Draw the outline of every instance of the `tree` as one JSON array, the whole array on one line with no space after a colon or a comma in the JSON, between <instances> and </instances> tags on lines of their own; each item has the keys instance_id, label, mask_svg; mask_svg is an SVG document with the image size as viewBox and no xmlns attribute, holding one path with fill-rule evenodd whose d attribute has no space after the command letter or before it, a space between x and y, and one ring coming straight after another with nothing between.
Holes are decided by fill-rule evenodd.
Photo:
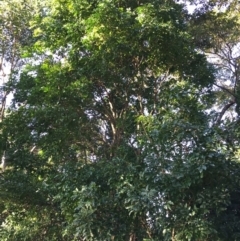
<instances>
[{"instance_id":1,"label":"tree","mask_svg":"<svg viewBox=\"0 0 240 241\"><path fill-rule=\"evenodd\" d=\"M239 22L238 5L233 1L225 10L217 9L204 13L196 12L192 19L193 33L195 36L195 41L199 48L206 53L209 59L216 67L216 81L215 86L217 87L216 92L219 96L219 101L220 107L223 105L222 109L216 122L220 122L225 112L229 110L234 104L237 112L238 106L238 97L239 67L239 54L238 56L239 48Z\"/></svg>"},{"instance_id":2,"label":"tree","mask_svg":"<svg viewBox=\"0 0 240 241\"><path fill-rule=\"evenodd\" d=\"M193 39L194 30L184 6L173 1L104 1L91 1L53 0L44 5L31 20L30 28L32 37L28 45L20 48L21 58L26 57L24 66L16 76L16 80L9 85L14 91L13 103L8 116L4 119L2 138L7 144L8 167L1 177L1 194L4 198L1 218L3 222L0 233L3 240L129 240L223 240L219 225L228 226L223 220L230 201L230 194L237 190L239 166L236 162L236 147L224 137L224 130L218 125L212 125L213 117L205 112L213 105L216 98L212 95L215 78L213 65L209 64L204 54L199 53L197 44ZM232 239L237 231L225 237ZM238 223L238 216L232 211L233 215ZM33 219L37 224L31 226ZM221 222L215 217L221 216Z\"/></svg>"},{"instance_id":3,"label":"tree","mask_svg":"<svg viewBox=\"0 0 240 241\"><path fill-rule=\"evenodd\" d=\"M238 125L239 121L238 106L239 65L239 27L239 12L238 14L239 5L238 1L224 1L212 10L211 11L203 12L197 10L192 16L191 25L193 30L192 32L195 37L194 41L195 41L198 48L205 53L208 58L214 65L216 70L215 74L216 78L214 85L214 89L216 101L215 108L220 109L215 118L215 125L220 126L225 141L231 144L236 151L238 149L239 137ZM222 218L218 217L218 221L216 226L219 232L221 232L222 239L227 240L231 239L238 240L239 238L238 220L239 212L237 201L239 189L237 188L230 194L231 200L226 212L224 212ZM238 174L234 174L234 178L238 178Z\"/></svg>"},{"instance_id":4,"label":"tree","mask_svg":"<svg viewBox=\"0 0 240 241\"><path fill-rule=\"evenodd\" d=\"M55 215L53 211L48 212L47 206L39 212L40 204L45 202L43 193L40 195L36 192L39 186L36 182L34 175L27 175L17 168L15 171L6 171L6 173L0 173L0 180L1 186L0 193L1 197L0 206L0 219L1 221L0 236L2 240L28 240L28 237L43 239L43 235L49 235L54 228L50 228L51 222L51 215ZM12 87L18 79L19 74L26 63L28 59L24 59L24 48L30 44L32 39L32 33L29 22L37 11L38 1L1 1L0 6L1 17L0 24L1 32L0 36L1 42L0 49L1 65L0 69L1 77L1 126L1 152L2 160L8 162L9 158L8 150L12 143L3 132L3 122L6 114L11 114L8 109L7 99L11 98L11 92L15 90ZM46 226L48 222L49 227Z\"/></svg>"}]
</instances>

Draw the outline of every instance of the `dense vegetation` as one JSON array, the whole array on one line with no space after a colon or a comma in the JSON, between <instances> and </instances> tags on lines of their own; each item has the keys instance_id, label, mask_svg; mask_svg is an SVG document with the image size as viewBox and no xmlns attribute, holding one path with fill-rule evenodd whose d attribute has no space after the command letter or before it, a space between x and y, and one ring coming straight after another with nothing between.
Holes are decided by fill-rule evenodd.
<instances>
[{"instance_id":1,"label":"dense vegetation","mask_svg":"<svg viewBox=\"0 0 240 241\"><path fill-rule=\"evenodd\" d=\"M0 153L2 157L2 169L0 175L0 239L8 241L76 240L89 241L213 241L229 241L240 240L240 118L240 18L238 1L222 0L196 1L152 0L56 0L41 1L21 0L2 0L0 4L0 77L3 83L1 87L0 131ZM195 6L193 11L188 4ZM11 105L6 104L11 99Z\"/></svg>"}]
</instances>

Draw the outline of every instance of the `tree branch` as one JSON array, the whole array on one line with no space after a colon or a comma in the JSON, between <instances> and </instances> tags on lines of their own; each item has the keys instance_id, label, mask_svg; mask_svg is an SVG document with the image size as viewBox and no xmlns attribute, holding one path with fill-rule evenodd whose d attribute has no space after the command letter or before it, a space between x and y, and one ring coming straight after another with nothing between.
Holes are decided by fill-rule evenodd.
<instances>
[{"instance_id":1,"label":"tree branch","mask_svg":"<svg viewBox=\"0 0 240 241\"><path fill-rule=\"evenodd\" d=\"M220 124L222 118L225 113L230 107L236 103L236 102L237 101L233 100L228 103L228 104L224 106L221 112L220 112L215 124L218 125Z\"/></svg>"},{"instance_id":2,"label":"tree branch","mask_svg":"<svg viewBox=\"0 0 240 241\"><path fill-rule=\"evenodd\" d=\"M230 90L225 87L219 85L215 83L212 85L214 85L223 90L230 94L232 96L236 98L235 94L230 91Z\"/></svg>"}]
</instances>

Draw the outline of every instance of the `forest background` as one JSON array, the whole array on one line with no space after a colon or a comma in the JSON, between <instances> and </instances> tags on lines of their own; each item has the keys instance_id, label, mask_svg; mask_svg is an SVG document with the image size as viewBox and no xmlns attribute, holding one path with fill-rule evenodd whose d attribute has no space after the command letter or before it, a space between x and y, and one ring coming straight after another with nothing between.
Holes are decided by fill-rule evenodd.
<instances>
[{"instance_id":1,"label":"forest background","mask_svg":"<svg viewBox=\"0 0 240 241\"><path fill-rule=\"evenodd\" d=\"M236 0L191 0L187 1L161 0L1 0L0 6L0 76L2 83L0 91L1 102L0 111L0 153L2 160L0 179L0 239L4 241L31 240L66 241L70 240L103 241L203 241L214 240L219 241L240 240L240 88L240 3ZM189 12L189 6L193 6L193 11ZM7 104L10 95L11 103Z\"/></svg>"}]
</instances>

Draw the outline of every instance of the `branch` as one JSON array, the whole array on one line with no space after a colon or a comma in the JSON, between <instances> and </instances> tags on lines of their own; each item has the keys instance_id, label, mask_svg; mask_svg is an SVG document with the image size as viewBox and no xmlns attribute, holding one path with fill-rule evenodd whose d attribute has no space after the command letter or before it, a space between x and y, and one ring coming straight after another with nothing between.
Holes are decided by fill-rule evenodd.
<instances>
[{"instance_id":1,"label":"branch","mask_svg":"<svg viewBox=\"0 0 240 241\"><path fill-rule=\"evenodd\" d=\"M219 85L215 83L212 85L214 85L221 89L225 91L231 95L236 98L237 97L233 94L235 93L233 93L228 89L225 87Z\"/></svg>"},{"instance_id":2,"label":"branch","mask_svg":"<svg viewBox=\"0 0 240 241\"><path fill-rule=\"evenodd\" d=\"M237 101L233 100L231 101L226 105L225 105L219 115L215 124L218 125L220 124L222 118L225 113L230 107L236 103L236 102Z\"/></svg>"}]
</instances>

